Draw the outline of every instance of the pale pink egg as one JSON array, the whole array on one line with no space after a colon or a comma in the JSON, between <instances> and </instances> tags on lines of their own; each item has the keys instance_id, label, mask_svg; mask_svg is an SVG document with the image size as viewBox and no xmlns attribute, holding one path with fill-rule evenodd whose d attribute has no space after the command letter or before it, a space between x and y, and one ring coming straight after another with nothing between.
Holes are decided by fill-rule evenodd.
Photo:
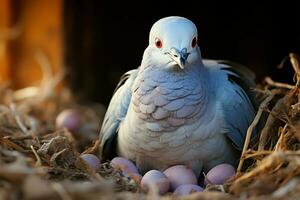
<instances>
[{"instance_id":1,"label":"pale pink egg","mask_svg":"<svg viewBox=\"0 0 300 200\"><path fill-rule=\"evenodd\" d=\"M220 164L216 166L209 170L209 171L206 175L204 182L205 185L210 184L217 185L221 185L225 183L228 179L235 175L236 171L234 167L232 165L224 163L225 164Z\"/></svg>"},{"instance_id":2,"label":"pale pink egg","mask_svg":"<svg viewBox=\"0 0 300 200\"><path fill-rule=\"evenodd\" d=\"M148 192L151 187L152 186L157 188L160 195L164 194L168 192L170 187L170 182L166 175L163 173L157 170L150 170L144 175L141 181L141 186L144 191Z\"/></svg>"},{"instance_id":3,"label":"pale pink egg","mask_svg":"<svg viewBox=\"0 0 300 200\"><path fill-rule=\"evenodd\" d=\"M68 110L62 110L64 111L60 112L56 118L56 120L55 124L57 129L66 128L68 131L73 132L77 132L81 125L81 118L80 114L76 111L71 109L66 109Z\"/></svg>"},{"instance_id":4,"label":"pale pink egg","mask_svg":"<svg viewBox=\"0 0 300 200\"><path fill-rule=\"evenodd\" d=\"M187 195L194 192L202 192L203 190L203 188L198 185L194 184L184 184L179 186L175 189L174 194L181 195L179 196Z\"/></svg>"},{"instance_id":5,"label":"pale pink egg","mask_svg":"<svg viewBox=\"0 0 300 200\"><path fill-rule=\"evenodd\" d=\"M122 171L122 173L124 176L128 176L128 174L139 174L138 170L134 163L127 159L122 157L115 157L110 161L110 165L115 169Z\"/></svg>"},{"instance_id":6,"label":"pale pink egg","mask_svg":"<svg viewBox=\"0 0 300 200\"><path fill-rule=\"evenodd\" d=\"M80 157L95 171L99 169L100 167L100 161L98 157L92 154L82 154Z\"/></svg>"},{"instance_id":7,"label":"pale pink egg","mask_svg":"<svg viewBox=\"0 0 300 200\"><path fill-rule=\"evenodd\" d=\"M177 166L173 166L167 169L163 172L168 178L170 181L172 190L176 189L179 185L188 184L197 184L197 179L192 169L184 165L175 165Z\"/></svg>"}]
</instances>

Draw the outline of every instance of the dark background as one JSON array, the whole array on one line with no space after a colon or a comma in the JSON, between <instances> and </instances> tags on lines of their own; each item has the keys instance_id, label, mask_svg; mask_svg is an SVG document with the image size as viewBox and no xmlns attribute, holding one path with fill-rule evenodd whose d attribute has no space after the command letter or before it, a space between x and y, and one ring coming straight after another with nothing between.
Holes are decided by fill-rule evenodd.
<instances>
[{"instance_id":1,"label":"dark background","mask_svg":"<svg viewBox=\"0 0 300 200\"><path fill-rule=\"evenodd\" d=\"M196 2L187 1L158 3L151 1L145 1L143 5L121 5L117 2L113 5L105 5L102 1L66 0L64 4L64 26L66 67L69 73L68 81L79 98L104 103L106 106L121 75L128 70L140 66L143 52L148 44L148 35L151 27L159 18L174 15L187 17L195 23L198 28L199 42L203 58L231 60L245 65L252 69L257 75L257 82L261 82L264 76L269 75L275 80L280 81L291 82L293 73L289 64L283 69L276 68L283 58L291 52L300 53L300 1L290 2L286 1L255 3L229 3L225 1L221 3L216 1Z\"/></svg>"}]
</instances>

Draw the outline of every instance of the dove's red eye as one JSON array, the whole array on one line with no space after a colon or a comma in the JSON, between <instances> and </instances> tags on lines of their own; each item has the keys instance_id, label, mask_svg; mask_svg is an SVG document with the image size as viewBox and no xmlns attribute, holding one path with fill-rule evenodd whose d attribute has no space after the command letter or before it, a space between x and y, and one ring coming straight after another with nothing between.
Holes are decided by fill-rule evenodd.
<instances>
[{"instance_id":1,"label":"dove's red eye","mask_svg":"<svg viewBox=\"0 0 300 200\"><path fill-rule=\"evenodd\" d=\"M155 39L155 44L157 48L162 48L162 41L158 38Z\"/></svg>"},{"instance_id":2,"label":"dove's red eye","mask_svg":"<svg viewBox=\"0 0 300 200\"><path fill-rule=\"evenodd\" d=\"M192 41L192 44L191 44L193 48L197 45L197 38L195 36Z\"/></svg>"}]
</instances>

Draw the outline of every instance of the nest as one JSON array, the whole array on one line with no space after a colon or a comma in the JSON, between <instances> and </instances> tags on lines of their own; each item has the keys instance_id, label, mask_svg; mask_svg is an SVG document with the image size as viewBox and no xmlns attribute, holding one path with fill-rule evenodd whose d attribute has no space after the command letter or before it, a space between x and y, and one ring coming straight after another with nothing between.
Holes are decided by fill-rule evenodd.
<instances>
[{"instance_id":1,"label":"nest","mask_svg":"<svg viewBox=\"0 0 300 200\"><path fill-rule=\"evenodd\" d=\"M263 95L256 117L247 132L247 136L236 176L223 185L211 185L202 193L193 193L184 197L180 197L170 194L159 196L154 188L147 194L142 192L137 181L123 176L117 171L111 169L108 163L103 163L98 171L94 171L81 160L80 155L84 153L98 153L99 144L98 135L104 112L103 106L96 104L77 104L74 100L70 91L58 85L63 78L63 73L53 76L47 67L44 67L44 79L39 87L28 87L17 91L10 89L9 84L0 85L0 199L61 199L66 200L77 199L211 199L296 199L300 194L300 142L300 95L299 91L300 77L300 59L294 54L289 54L289 59L295 72L295 85L275 82L271 78L267 77L262 85L258 86L257 93ZM83 124L77 134L71 133L64 129L59 130L55 128L55 119L60 111L67 108L77 109L82 113ZM249 145L252 132L263 122L263 126L260 136L255 144Z\"/></svg>"}]
</instances>

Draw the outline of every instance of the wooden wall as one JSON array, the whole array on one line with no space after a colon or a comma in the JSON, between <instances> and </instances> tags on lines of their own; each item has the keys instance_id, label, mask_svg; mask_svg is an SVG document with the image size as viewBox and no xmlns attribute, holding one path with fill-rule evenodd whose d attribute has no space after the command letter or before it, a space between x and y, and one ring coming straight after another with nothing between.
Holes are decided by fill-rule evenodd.
<instances>
[{"instance_id":1,"label":"wooden wall","mask_svg":"<svg viewBox=\"0 0 300 200\"><path fill-rule=\"evenodd\" d=\"M9 78L9 70L10 72L9 66L10 66L8 54L8 42L7 42L9 38L8 33L9 32L7 28L9 27L10 17L10 7L9 0L4 0L0 1L0 83L4 83L3 82L8 80Z\"/></svg>"},{"instance_id":2,"label":"wooden wall","mask_svg":"<svg viewBox=\"0 0 300 200\"><path fill-rule=\"evenodd\" d=\"M61 68L62 64L62 0L25 0L21 1L13 0L1 0L0 3L0 82L11 79L13 87L18 88L39 84L42 76L42 72L40 64L37 59L38 53L45 55L48 59L53 71L57 72Z\"/></svg>"}]
</instances>

